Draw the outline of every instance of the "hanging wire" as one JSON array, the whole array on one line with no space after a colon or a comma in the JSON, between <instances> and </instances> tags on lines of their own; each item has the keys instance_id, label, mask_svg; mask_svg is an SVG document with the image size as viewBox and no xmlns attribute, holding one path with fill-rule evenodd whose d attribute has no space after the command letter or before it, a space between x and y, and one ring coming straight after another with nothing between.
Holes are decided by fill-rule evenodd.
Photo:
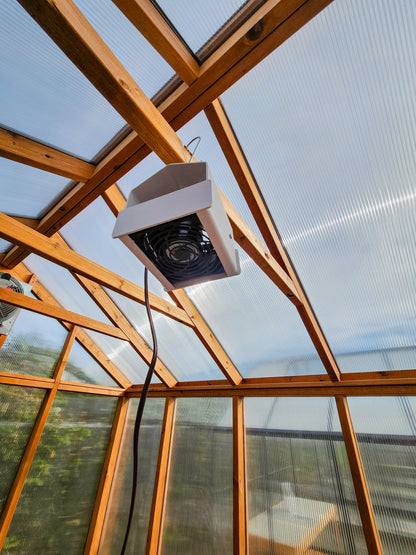
<instances>
[{"instance_id":1,"label":"hanging wire","mask_svg":"<svg viewBox=\"0 0 416 555\"><path fill-rule=\"evenodd\" d=\"M201 141L201 137L200 136L196 136L185 146L186 150L194 141L198 140L198 142L194 149L188 162L189 163L191 162L199 145Z\"/></svg>"},{"instance_id":2,"label":"hanging wire","mask_svg":"<svg viewBox=\"0 0 416 555\"><path fill-rule=\"evenodd\" d=\"M140 398L136 418L134 429L133 446L133 482L129 514L121 555L125 554L126 549L135 506L136 495L138 476L138 455L139 433L147 395L150 384L152 378L158 355L158 347L156 333L151 313L148 286L148 269L145 268L144 278L145 300L146 310L152 335L153 345L153 354L152 358Z\"/></svg>"}]
</instances>

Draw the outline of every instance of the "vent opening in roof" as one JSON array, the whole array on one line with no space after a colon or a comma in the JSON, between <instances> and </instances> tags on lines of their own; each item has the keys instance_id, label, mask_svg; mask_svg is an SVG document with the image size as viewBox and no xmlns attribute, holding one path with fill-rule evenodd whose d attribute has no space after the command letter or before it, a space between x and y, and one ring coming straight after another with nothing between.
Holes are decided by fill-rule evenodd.
<instances>
[{"instance_id":1,"label":"vent opening in roof","mask_svg":"<svg viewBox=\"0 0 416 555\"><path fill-rule=\"evenodd\" d=\"M192 214L130 234L130 237L152 262L174 286L180 283L200 277L221 275L225 274L224 268L201 222L196 214Z\"/></svg>"}]
</instances>

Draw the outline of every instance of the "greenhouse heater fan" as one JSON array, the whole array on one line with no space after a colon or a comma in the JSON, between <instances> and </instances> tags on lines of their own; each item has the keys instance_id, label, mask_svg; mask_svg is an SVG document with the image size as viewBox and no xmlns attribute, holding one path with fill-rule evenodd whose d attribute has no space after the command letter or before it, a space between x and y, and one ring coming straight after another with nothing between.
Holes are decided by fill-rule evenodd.
<instances>
[{"instance_id":1,"label":"greenhouse heater fan","mask_svg":"<svg viewBox=\"0 0 416 555\"><path fill-rule=\"evenodd\" d=\"M9 332L20 310L20 308L5 302L0 302L0 335L7 335ZM21 294L29 294L31 290L31 286L30 285L19 281L7 273L0 273L0 287L8 289Z\"/></svg>"},{"instance_id":2,"label":"greenhouse heater fan","mask_svg":"<svg viewBox=\"0 0 416 555\"><path fill-rule=\"evenodd\" d=\"M240 274L238 253L235 248L232 230L218 191L206 162L169 164L130 192L125 209L118 214L112 237L119 238L129 248L164 286L167 291L203 282Z\"/></svg>"}]
</instances>

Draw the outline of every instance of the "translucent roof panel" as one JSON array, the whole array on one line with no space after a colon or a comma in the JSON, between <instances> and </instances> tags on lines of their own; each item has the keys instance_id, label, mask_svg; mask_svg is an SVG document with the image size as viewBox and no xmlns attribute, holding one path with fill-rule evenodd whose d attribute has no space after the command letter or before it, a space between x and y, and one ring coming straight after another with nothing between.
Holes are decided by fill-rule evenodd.
<instances>
[{"instance_id":1,"label":"translucent roof panel","mask_svg":"<svg viewBox=\"0 0 416 555\"><path fill-rule=\"evenodd\" d=\"M393 3L387 1L348 0L334 2L223 95L225 107L279 230L342 371L347 372L364 370L365 358L339 356L348 353L365 353L376 350L415 347L416 328L415 311L416 303L414 235L416 231L414 178L416 171L414 132L416 121L414 86L416 75L414 56L416 44L416 5L412 3ZM415 368L416 357L396 357L391 369Z\"/></svg>"},{"instance_id":2,"label":"translucent roof panel","mask_svg":"<svg viewBox=\"0 0 416 555\"><path fill-rule=\"evenodd\" d=\"M111 0L75 0L75 3L94 28L148 97L152 97L176 74L163 58L118 9Z\"/></svg>"},{"instance_id":3,"label":"translucent roof panel","mask_svg":"<svg viewBox=\"0 0 416 555\"><path fill-rule=\"evenodd\" d=\"M2 202L1 205L1 211L7 214L33 218L39 218L47 207L50 204L60 196L65 189L68 183L68 179L22 164L4 158L0 158L0 171L1 193Z\"/></svg>"},{"instance_id":4,"label":"translucent roof panel","mask_svg":"<svg viewBox=\"0 0 416 555\"><path fill-rule=\"evenodd\" d=\"M118 132L125 122L20 5L12 0L3 0L0 4L0 73L2 77L2 86L0 90L0 124L12 128L19 132L35 137L39 140L82 157L91 158Z\"/></svg>"},{"instance_id":5,"label":"translucent roof panel","mask_svg":"<svg viewBox=\"0 0 416 555\"><path fill-rule=\"evenodd\" d=\"M48 261L36 255L31 254L25 261L25 265L38 277L39 281L65 309L69 310L88 317L111 325L111 323L98 306L75 280L68 270L58 265Z\"/></svg>"},{"instance_id":6,"label":"translucent roof panel","mask_svg":"<svg viewBox=\"0 0 416 555\"><path fill-rule=\"evenodd\" d=\"M192 329L187 326L161 314L153 311L153 318L156 330L159 350L159 357L176 378L179 381L187 381L217 379L223 379L224 375L218 368L216 364ZM109 291L109 293L123 312L129 319L136 329L145 339L148 344L153 345L145 307L118 294Z\"/></svg>"},{"instance_id":7,"label":"translucent roof panel","mask_svg":"<svg viewBox=\"0 0 416 555\"><path fill-rule=\"evenodd\" d=\"M118 387L118 385L106 372L76 339L73 344L66 364L62 379L65 381L71 381L101 385Z\"/></svg>"},{"instance_id":8,"label":"translucent roof panel","mask_svg":"<svg viewBox=\"0 0 416 555\"><path fill-rule=\"evenodd\" d=\"M60 232L74 250L110 270L135 283L143 285L144 266L119 239L112 239L112 232L115 222L115 218L102 198L98 198L65 226ZM170 299L159 282L153 276L149 276L149 287L152 292L169 300Z\"/></svg>"},{"instance_id":9,"label":"translucent roof panel","mask_svg":"<svg viewBox=\"0 0 416 555\"><path fill-rule=\"evenodd\" d=\"M168 0L158 0L157 3L181 35L193 52L197 52L207 41L213 37L242 6L247 3L240 0L213 0L209 2L200 1L196 2L189 0L177 0L173 3Z\"/></svg>"},{"instance_id":10,"label":"translucent roof panel","mask_svg":"<svg viewBox=\"0 0 416 555\"><path fill-rule=\"evenodd\" d=\"M321 374L326 372L301 321L295 308L249 257L240 251L241 275L230 278L198 285L187 288L187 292L208 324L244 377Z\"/></svg>"},{"instance_id":11,"label":"translucent roof panel","mask_svg":"<svg viewBox=\"0 0 416 555\"><path fill-rule=\"evenodd\" d=\"M104 335L87 329L86 332L90 337L100 348L120 371L134 384L139 384L143 383L147 373L148 366L134 350L128 342L123 340ZM159 377L154 375L151 383L160 383Z\"/></svg>"}]
</instances>

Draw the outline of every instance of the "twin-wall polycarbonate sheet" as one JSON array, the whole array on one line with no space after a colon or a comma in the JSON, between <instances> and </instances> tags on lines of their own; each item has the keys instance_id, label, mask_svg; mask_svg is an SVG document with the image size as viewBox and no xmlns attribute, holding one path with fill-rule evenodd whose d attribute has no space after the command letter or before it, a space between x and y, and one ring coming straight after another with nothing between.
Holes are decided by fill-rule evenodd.
<instances>
[{"instance_id":1,"label":"twin-wall polycarbonate sheet","mask_svg":"<svg viewBox=\"0 0 416 555\"><path fill-rule=\"evenodd\" d=\"M14 215L32 218L39 218L47 207L55 201L63 193L68 183L68 179L16 162L4 158L0 158L0 173L1 211L9 215Z\"/></svg>"},{"instance_id":2,"label":"twin-wall polycarbonate sheet","mask_svg":"<svg viewBox=\"0 0 416 555\"><path fill-rule=\"evenodd\" d=\"M416 172L415 141L416 110L414 88L416 73L414 58L416 43L416 5L411 2L340 0L334 2L225 93L222 100L283 239L342 371L348 372L366 370L364 357L342 358L343 354L406 348L407 356L391 360L390 369L414 368L416 363L415 325L416 290L414 282L416 221L414 177Z\"/></svg>"},{"instance_id":3,"label":"twin-wall polycarbonate sheet","mask_svg":"<svg viewBox=\"0 0 416 555\"><path fill-rule=\"evenodd\" d=\"M162 57L130 22L111 0L75 0L75 3L108 46L146 95L151 98L175 75L173 70Z\"/></svg>"},{"instance_id":4,"label":"twin-wall polycarbonate sheet","mask_svg":"<svg viewBox=\"0 0 416 555\"><path fill-rule=\"evenodd\" d=\"M239 0L229 0L225 1L217 0L209 2L185 0L180 0L173 3L166 0L158 0L157 3L181 35L193 52L196 52L223 27L246 2Z\"/></svg>"},{"instance_id":5,"label":"twin-wall polycarbonate sheet","mask_svg":"<svg viewBox=\"0 0 416 555\"><path fill-rule=\"evenodd\" d=\"M124 121L108 103L19 4L13 0L3 0L0 4L0 71L2 78L2 86L0 90L0 124L74 154L90 159L123 127Z\"/></svg>"},{"instance_id":6,"label":"twin-wall polycarbonate sheet","mask_svg":"<svg viewBox=\"0 0 416 555\"><path fill-rule=\"evenodd\" d=\"M63 381L73 381L77 382L117 387L118 385L83 346L76 340L73 344L67 360L62 378Z\"/></svg>"},{"instance_id":7,"label":"twin-wall polycarbonate sheet","mask_svg":"<svg viewBox=\"0 0 416 555\"><path fill-rule=\"evenodd\" d=\"M355 398L348 399L354 427L357 433L358 443L375 515L376 522L380 535L383 552L387 555L397 554L410 555L416 552L416 403L415 397L403 397Z\"/></svg>"},{"instance_id":8,"label":"twin-wall polycarbonate sheet","mask_svg":"<svg viewBox=\"0 0 416 555\"><path fill-rule=\"evenodd\" d=\"M83 552L93 510L105 455L111 431L117 399L113 397L57 392L11 523L6 540L8 547L1 552L8 554L31 555L35 553L61 553L76 555Z\"/></svg>"},{"instance_id":9,"label":"twin-wall polycarbonate sheet","mask_svg":"<svg viewBox=\"0 0 416 555\"><path fill-rule=\"evenodd\" d=\"M308 549L314 552L343 554L348 553L367 554L345 449L334 399L326 398L246 398L244 402L247 433L248 527L250 553L257 555L274 555L278 553L301 553Z\"/></svg>"}]
</instances>

